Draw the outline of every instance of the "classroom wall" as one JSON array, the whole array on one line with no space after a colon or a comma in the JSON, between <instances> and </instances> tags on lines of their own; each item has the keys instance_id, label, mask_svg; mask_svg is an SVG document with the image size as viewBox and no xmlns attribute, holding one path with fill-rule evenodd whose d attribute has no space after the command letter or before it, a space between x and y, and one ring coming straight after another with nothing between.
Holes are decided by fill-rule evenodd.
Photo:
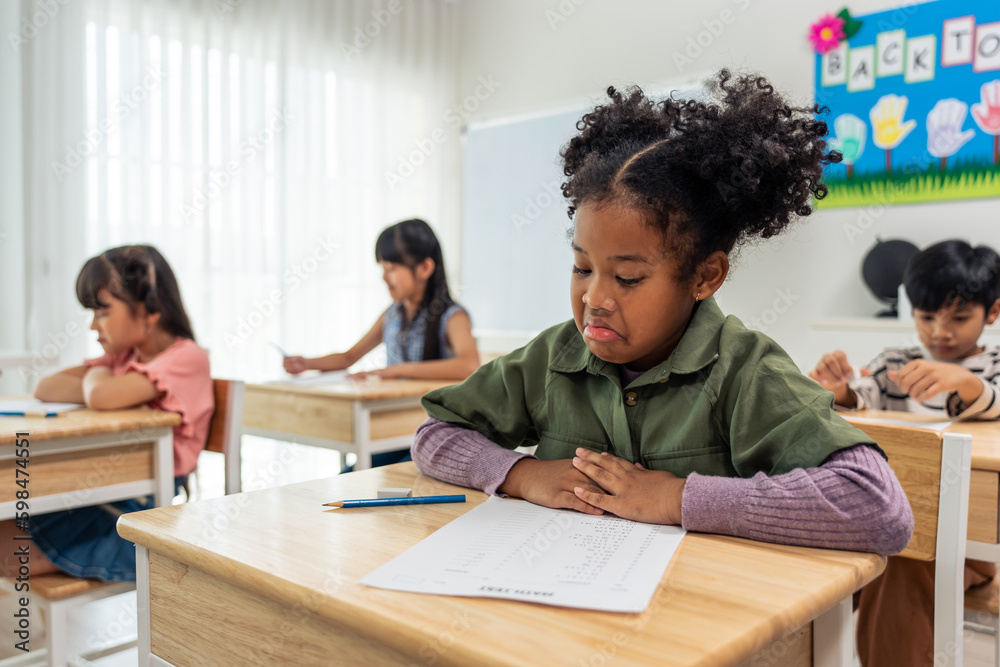
<instances>
[{"instance_id":1,"label":"classroom wall","mask_svg":"<svg viewBox=\"0 0 1000 667\"><path fill-rule=\"evenodd\" d=\"M751 67L767 74L774 84L802 103L810 100L813 88L812 56L804 34L821 11L840 7L783 0L711 0L692 3L669 0L462 0L459 5L460 35L455 114L466 122L483 122L567 107L586 99L597 101L606 85L687 80L723 66ZM811 367L817 354L816 337L807 334L809 321L819 317L869 316L882 307L867 291L860 278L860 261L879 235L883 238L907 238L919 245L955 235L1000 246L1000 200L819 211L779 238L742 252L720 297L724 308L778 339L802 367ZM4 289L0 327L0 349L24 349L24 246L21 121L21 56L6 45L0 64L0 211L0 281ZM19 28L18 2L0 2L0 36ZM894 6L881 0L858 0L850 6L855 15ZM708 45L687 64L674 61L700 35ZM452 249L448 261L458 293L461 289L461 259ZM10 372L0 379L0 393L20 390ZM459 247L457 237L444 241L448 250Z\"/></svg>"},{"instance_id":2,"label":"classroom wall","mask_svg":"<svg viewBox=\"0 0 1000 667\"><path fill-rule=\"evenodd\" d=\"M484 122L563 107L582 98L598 99L607 85L685 80L723 67L755 69L767 75L773 84L799 103L811 102L813 87L813 56L806 36L810 24L824 11L838 11L841 5L780 0L703 0L696 3L656 0L462 0L458 94L468 94L484 79L492 80L496 90L469 115L469 122ZM943 238L959 237L1000 246L1000 199L948 203L818 211L780 237L743 251L719 297L724 309L777 339L802 368L811 368L819 351L817 338L808 334L808 321L820 317L871 316L882 307L868 292L860 277L861 260L877 238L907 238L920 247ZM881 0L858 0L849 7L855 15L901 6ZM684 53L698 38L709 46ZM692 59L678 65L675 54Z\"/></svg>"},{"instance_id":3,"label":"classroom wall","mask_svg":"<svg viewBox=\"0 0 1000 667\"><path fill-rule=\"evenodd\" d=\"M0 351L22 351L25 346L25 258L24 232L21 123L21 60L19 51L11 48L5 36L17 33L20 28L19 2L1 2L0 7L0 35L4 36L3 53L0 57L0 142L0 154L0 287L3 295L0 301L3 315L0 319ZM9 371L0 376L0 394L23 392L26 387L14 371Z\"/></svg>"}]
</instances>

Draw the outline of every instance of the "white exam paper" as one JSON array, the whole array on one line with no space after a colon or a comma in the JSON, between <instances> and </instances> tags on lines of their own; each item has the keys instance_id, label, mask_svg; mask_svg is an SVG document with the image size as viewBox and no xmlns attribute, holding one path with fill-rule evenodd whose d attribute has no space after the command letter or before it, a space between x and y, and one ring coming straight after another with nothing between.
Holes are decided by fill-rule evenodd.
<instances>
[{"instance_id":1,"label":"white exam paper","mask_svg":"<svg viewBox=\"0 0 1000 667\"><path fill-rule=\"evenodd\" d=\"M606 515L598 516L541 507L521 500L503 499L493 496L360 580L364 584L378 588L432 594L504 598L554 605L620 612L640 612L648 606L685 531L679 527L647 524Z\"/></svg>"},{"instance_id":2,"label":"white exam paper","mask_svg":"<svg viewBox=\"0 0 1000 667\"><path fill-rule=\"evenodd\" d=\"M294 386L304 386L328 384L347 381L348 371L331 371L317 374L302 374L285 378L268 383L271 384L276 384Z\"/></svg>"},{"instance_id":3,"label":"white exam paper","mask_svg":"<svg viewBox=\"0 0 1000 667\"><path fill-rule=\"evenodd\" d=\"M0 401L0 415L50 416L69 411L86 408L84 404L70 403L44 402L37 399L6 399Z\"/></svg>"}]
</instances>

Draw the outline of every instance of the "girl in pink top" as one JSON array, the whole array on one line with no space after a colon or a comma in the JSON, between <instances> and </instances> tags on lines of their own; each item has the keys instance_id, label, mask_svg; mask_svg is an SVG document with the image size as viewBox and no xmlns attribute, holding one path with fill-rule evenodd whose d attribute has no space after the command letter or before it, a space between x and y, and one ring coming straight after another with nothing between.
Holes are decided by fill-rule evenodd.
<instances>
[{"instance_id":1,"label":"girl in pink top","mask_svg":"<svg viewBox=\"0 0 1000 667\"><path fill-rule=\"evenodd\" d=\"M111 410L142 406L181 414L181 424L173 429L175 481L178 487L196 466L199 452L205 447L214 401L207 353L196 344L174 274L161 254L153 246L137 245L111 249L87 261L78 277L76 289L80 304L94 311L92 326L106 354L40 380L34 396L47 401L84 403L92 409ZM151 497L33 516L29 530L38 549L32 549L32 574L61 570L75 576L117 581L135 580L135 546L119 537L114 527L120 514L153 507ZM7 530L13 534L13 523L8 521ZM52 562L42 562L39 551Z\"/></svg>"}]
</instances>

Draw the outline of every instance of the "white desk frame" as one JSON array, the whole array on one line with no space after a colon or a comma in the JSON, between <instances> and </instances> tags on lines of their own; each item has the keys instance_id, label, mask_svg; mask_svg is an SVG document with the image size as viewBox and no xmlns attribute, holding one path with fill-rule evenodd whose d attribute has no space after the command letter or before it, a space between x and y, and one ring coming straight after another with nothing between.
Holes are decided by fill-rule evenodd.
<instances>
[{"instance_id":1,"label":"white desk frame","mask_svg":"<svg viewBox=\"0 0 1000 667\"><path fill-rule=\"evenodd\" d=\"M40 514L138 497L154 494L156 507L171 504L174 494L173 455L173 430L171 426L144 429L142 436L134 438L133 442L153 442L154 462L154 477L147 480L89 488L84 486L45 496L31 496L28 501L30 514ZM84 436L74 436L35 441L31 440L30 457L48 454L93 450L99 453L103 448L120 446L130 441L123 439L123 431L104 434ZM15 519L16 501L0 502L0 520ZM0 460L15 459L15 447L4 447L0 452ZM29 457L28 469L30 481L31 466Z\"/></svg>"},{"instance_id":2,"label":"white desk frame","mask_svg":"<svg viewBox=\"0 0 1000 667\"><path fill-rule=\"evenodd\" d=\"M353 443L311 436L305 436L283 431L244 426L242 430L244 434L335 450L343 454L352 453L358 457L354 470L371 469L372 454L394 451L408 447L412 444L413 435L399 436L372 440L370 434L371 419L373 414L407 408L420 407L421 396L364 400L355 400L353 406Z\"/></svg>"}]
</instances>

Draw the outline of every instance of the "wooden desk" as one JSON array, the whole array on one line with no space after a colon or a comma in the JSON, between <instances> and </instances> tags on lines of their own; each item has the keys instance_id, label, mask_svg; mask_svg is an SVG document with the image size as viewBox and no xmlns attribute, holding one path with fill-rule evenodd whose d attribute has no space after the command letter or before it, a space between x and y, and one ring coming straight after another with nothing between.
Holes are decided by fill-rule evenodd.
<instances>
[{"instance_id":1,"label":"wooden desk","mask_svg":"<svg viewBox=\"0 0 1000 667\"><path fill-rule=\"evenodd\" d=\"M633 615L554 607L504 600L411 594L362 586L359 579L486 498L484 494L420 476L411 462L298 484L125 515L118 521L119 534L138 545L140 664L215 665L277 664L318 665L635 665L697 666L810 664L813 619L846 609L846 636L818 630L819 656L827 653L821 642L838 638L851 650L850 595L883 571L884 559L876 555L772 545L734 538L694 534L686 536L647 611ZM373 496L380 487L411 487L415 495L466 493L470 502L459 504L329 510L320 505L335 499ZM850 664L819 660L816 665Z\"/></svg>"},{"instance_id":2,"label":"wooden desk","mask_svg":"<svg viewBox=\"0 0 1000 667\"><path fill-rule=\"evenodd\" d=\"M53 418L0 416L0 490L0 520L15 518L17 479L28 479L30 514L39 514L154 494L158 505L169 504L174 494L173 475L173 427L181 422L178 414L140 408L120 411L76 410ZM27 433L29 455L27 465L28 476L16 477L18 447L14 446L19 433Z\"/></svg>"},{"instance_id":3,"label":"wooden desk","mask_svg":"<svg viewBox=\"0 0 1000 667\"><path fill-rule=\"evenodd\" d=\"M344 381L313 385L273 384L247 384L244 402L243 433L328 448L357 455L356 470L371 468L371 454L402 449L411 445L416 427L428 417L420 404L421 397L430 390L456 383L451 381L408 380L379 380L375 381Z\"/></svg>"}]
</instances>

